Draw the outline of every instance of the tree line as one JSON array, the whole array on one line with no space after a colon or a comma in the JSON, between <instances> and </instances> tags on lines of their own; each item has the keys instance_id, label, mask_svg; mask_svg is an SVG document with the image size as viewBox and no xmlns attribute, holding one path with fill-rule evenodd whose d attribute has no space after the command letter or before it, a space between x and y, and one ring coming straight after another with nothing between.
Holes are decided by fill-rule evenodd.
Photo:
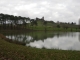
<instances>
[{"instance_id":1,"label":"tree line","mask_svg":"<svg viewBox=\"0 0 80 60\"><path fill-rule=\"evenodd\" d=\"M29 17L25 18L27 17L15 16L14 15L2 14L1 12L0 17L0 29L19 29L24 28L22 29L26 28L27 24L27 22L31 19Z\"/></svg>"},{"instance_id":2,"label":"tree line","mask_svg":"<svg viewBox=\"0 0 80 60\"><path fill-rule=\"evenodd\" d=\"M70 28L75 26L76 27L77 27L76 23L70 22L72 23L68 23L64 22L66 23L62 22L59 22L59 21L55 23L54 21L48 21L44 20L44 17L43 17L40 19L41 18L31 19L28 17L24 17L11 15L0 13L0 29L4 30L2 29L7 30L5 29L9 30L7 29L12 30L21 30L25 29L28 30L30 26L35 26L33 25L38 26L38 21L42 21L42 23L46 28L48 24L49 23L54 24L51 26L56 25L57 28L61 28L62 27L67 29L69 27ZM72 25L73 25L73 26L72 27Z\"/></svg>"}]
</instances>

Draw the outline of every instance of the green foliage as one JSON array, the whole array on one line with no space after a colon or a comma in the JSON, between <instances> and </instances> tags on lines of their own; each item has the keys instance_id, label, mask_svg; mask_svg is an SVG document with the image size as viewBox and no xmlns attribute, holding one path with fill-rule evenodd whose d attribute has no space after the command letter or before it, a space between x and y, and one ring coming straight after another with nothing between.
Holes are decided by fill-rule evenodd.
<instances>
[{"instance_id":1,"label":"green foliage","mask_svg":"<svg viewBox=\"0 0 80 60\"><path fill-rule=\"evenodd\" d=\"M54 29L55 27L55 31L57 27L59 31L62 27L65 31L65 29L68 30L69 28L74 29L79 29L80 28L79 25L75 25L77 24L73 22L69 23L65 22L67 23L62 22L56 23L52 21L48 21L44 20L44 17L40 18L42 19L38 18L34 19L30 19L29 17L25 18L27 17L15 16L13 15L3 14L1 12L0 17L0 29L3 30L25 30L23 29L27 30L31 29L32 30L54 30L53 27ZM10 23L6 23L6 21L8 22Z\"/></svg>"},{"instance_id":2,"label":"green foliage","mask_svg":"<svg viewBox=\"0 0 80 60\"><path fill-rule=\"evenodd\" d=\"M60 25L57 25L57 28L60 28Z\"/></svg>"}]
</instances>

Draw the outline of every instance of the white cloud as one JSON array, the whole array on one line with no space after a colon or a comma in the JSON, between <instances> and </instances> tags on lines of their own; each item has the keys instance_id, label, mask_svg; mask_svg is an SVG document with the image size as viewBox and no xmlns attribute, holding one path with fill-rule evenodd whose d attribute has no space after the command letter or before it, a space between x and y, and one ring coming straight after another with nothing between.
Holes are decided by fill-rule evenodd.
<instances>
[{"instance_id":1,"label":"white cloud","mask_svg":"<svg viewBox=\"0 0 80 60\"><path fill-rule=\"evenodd\" d=\"M10 0L0 0L0 13L10 14L19 15L26 17L27 17L33 18L40 17L44 16L45 18L45 20L49 20L58 21L56 20L67 22L73 22L71 21L76 22L77 22L80 17L80 13L79 15L80 11L80 0L12 0L14 1Z\"/></svg>"}]
</instances>

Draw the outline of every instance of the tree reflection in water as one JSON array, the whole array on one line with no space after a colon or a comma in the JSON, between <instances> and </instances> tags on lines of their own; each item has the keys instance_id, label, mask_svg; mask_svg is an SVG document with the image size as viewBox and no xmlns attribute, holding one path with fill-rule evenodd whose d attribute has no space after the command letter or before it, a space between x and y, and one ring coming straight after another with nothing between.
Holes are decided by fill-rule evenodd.
<instances>
[{"instance_id":1,"label":"tree reflection in water","mask_svg":"<svg viewBox=\"0 0 80 60\"><path fill-rule=\"evenodd\" d=\"M14 33L6 34L8 33L3 34L8 38L13 40L11 41L15 41L24 42L26 45L35 47L40 48L38 47L43 48L43 47L46 48L50 49L54 48L58 48L66 50L69 49L79 50L80 42L79 44L80 39L79 35L80 37L80 33L78 32L46 32L48 31L44 32L39 32L41 31L37 32L33 32L21 33ZM78 38L79 36L79 40ZM74 46L75 46L75 47L74 48Z\"/></svg>"}]
</instances>

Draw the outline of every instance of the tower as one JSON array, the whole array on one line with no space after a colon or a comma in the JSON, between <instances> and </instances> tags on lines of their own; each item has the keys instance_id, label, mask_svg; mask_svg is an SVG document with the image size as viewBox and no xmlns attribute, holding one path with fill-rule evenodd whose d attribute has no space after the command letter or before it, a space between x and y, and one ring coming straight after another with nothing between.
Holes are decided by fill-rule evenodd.
<instances>
[{"instance_id":1,"label":"tower","mask_svg":"<svg viewBox=\"0 0 80 60\"><path fill-rule=\"evenodd\" d=\"M43 15L42 20L44 20L44 16Z\"/></svg>"}]
</instances>

